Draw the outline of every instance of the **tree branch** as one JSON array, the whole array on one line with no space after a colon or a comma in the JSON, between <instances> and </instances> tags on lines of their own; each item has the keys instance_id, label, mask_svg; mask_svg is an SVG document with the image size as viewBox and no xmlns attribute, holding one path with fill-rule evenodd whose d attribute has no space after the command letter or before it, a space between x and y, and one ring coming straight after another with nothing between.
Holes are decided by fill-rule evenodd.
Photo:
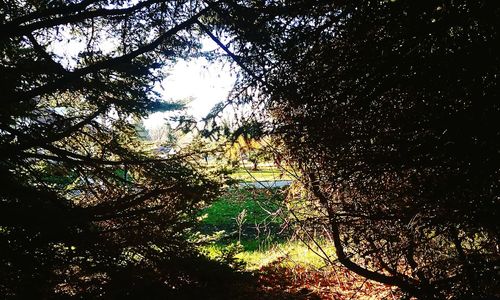
<instances>
[{"instance_id":1,"label":"tree branch","mask_svg":"<svg viewBox=\"0 0 500 300\"><path fill-rule=\"evenodd\" d=\"M310 188L314 195L326 208L329 216L333 239L337 257L339 261L346 267L357 274L369 279L382 283L400 287L416 296L421 294L420 290L417 286L416 282L409 283L410 279L401 274L398 276L389 276L364 268L353 262L345 252L343 243L340 236L340 230L338 222L336 221L336 217L330 205L328 205L328 200L321 192L317 184L311 183L315 181L315 177L313 174L309 174Z\"/></svg>"},{"instance_id":2,"label":"tree branch","mask_svg":"<svg viewBox=\"0 0 500 300\"><path fill-rule=\"evenodd\" d=\"M49 18L41 21L37 21L26 25L17 25L9 23L0 26L0 39L19 36L26 35L36 30L72 23L73 24L84 21L91 18L117 16L125 16L139 10L152 4L161 2L161 0L149 0L147 1L141 2L133 6L125 8L115 9L99 9L84 11L78 14L65 15L58 18Z\"/></svg>"},{"instance_id":3,"label":"tree branch","mask_svg":"<svg viewBox=\"0 0 500 300\"><path fill-rule=\"evenodd\" d=\"M206 7L196 14L162 34L152 42L141 47L124 55L104 60L91 65L73 71L61 78L25 92L20 95L22 99L31 99L31 98L53 92L79 79L83 76L92 73L105 69L112 69L120 64L127 63L139 56L148 52L152 51L168 38L196 23L197 19L209 11L211 7Z\"/></svg>"}]
</instances>

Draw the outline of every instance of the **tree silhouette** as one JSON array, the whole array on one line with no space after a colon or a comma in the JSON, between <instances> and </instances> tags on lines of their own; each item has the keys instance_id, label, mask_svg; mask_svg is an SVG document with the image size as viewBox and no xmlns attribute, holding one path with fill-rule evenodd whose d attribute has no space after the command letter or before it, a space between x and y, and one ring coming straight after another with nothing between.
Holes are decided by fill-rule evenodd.
<instances>
[{"instance_id":1,"label":"tree silhouette","mask_svg":"<svg viewBox=\"0 0 500 300\"><path fill-rule=\"evenodd\" d=\"M155 289L171 290L172 286L179 287L175 258L181 258L191 252L185 241L186 230L192 222L200 201L210 199L217 190L217 185L192 168L187 157L172 157L160 160L144 150L132 121L154 111L178 109L182 105L163 102L153 86L165 76L162 68L198 49L197 38L190 28L199 17L209 10L200 3L189 1L44 1L24 3L6 0L0 5L0 81L2 93L0 107L0 233L1 270L0 293L6 297L33 298L50 298L56 295L82 297L118 297L139 289L141 284L151 286L149 292L154 294Z\"/></svg>"},{"instance_id":2,"label":"tree silhouette","mask_svg":"<svg viewBox=\"0 0 500 300\"><path fill-rule=\"evenodd\" d=\"M258 102L266 107L268 120L274 125L274 132L287 144L287 153L298 165L310 192L323 208L323 220L328 226L336 248L337 259L348 268L369 279L397 286L411 295L424 299L445 298L481 298L498 294L496 281L499 258L498 248L499 142L499 35L500 6L494 1L310 1L274 2L226 1L216 7L220 17L226 24L225 31L232 33L231 46L220 45L243 67L244 78L239 82L239 87L259 89Z\"/></svg>"}]
</instances>

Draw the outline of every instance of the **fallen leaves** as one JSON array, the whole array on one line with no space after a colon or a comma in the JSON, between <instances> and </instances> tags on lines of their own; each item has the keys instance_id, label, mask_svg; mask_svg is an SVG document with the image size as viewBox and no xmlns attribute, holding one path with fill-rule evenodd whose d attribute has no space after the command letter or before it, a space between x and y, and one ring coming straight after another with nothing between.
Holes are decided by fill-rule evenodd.
<instances>
[{"instance_id":1,"label":"fallen leaves","mask_svg":"<svg viewBox=\"0 0 500 300\"><path fill-rule=\"evenodd\" d=\"M350 271L341 265L329 266L319 269L309 267L301 265L292 266L283 264L281 260L277 260L272 263L265 266L258 270L258 279L259 287L263 292L270 293L277 291L285 292L290 295L295 295L297 299L333 299L344 300L357 299L364 300L387 299L398 299L400 295L394 287L389 286L368 280Z\"/></svg>"}]
</instances>

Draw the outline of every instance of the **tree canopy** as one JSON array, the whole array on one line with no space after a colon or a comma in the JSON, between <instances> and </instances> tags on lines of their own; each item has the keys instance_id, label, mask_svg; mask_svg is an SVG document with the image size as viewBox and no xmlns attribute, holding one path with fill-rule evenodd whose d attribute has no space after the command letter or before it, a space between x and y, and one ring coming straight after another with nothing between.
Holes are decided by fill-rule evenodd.
<instances>
[{"instance_id":1,"label":"tree canopy","mask_svg":"<svg viewBox=\"0 0 500 300\"><path fill-rule=\"evenodd\" d=\"M0 293L7 297L34 298L50 298L56 295L86 297L117 297L128 294L142 284L149 286L152 294L156 288L167 290L180 285L168 266L189 253L186 243L186 231L196 216L195 212L201 201L210 200L217 191L217 185L192 167L187 156L159 159L145 150L134 126L134 120L154 111L180 109L183 105L163 102L154 87L166 75L163 68L198 49L197 34L188 30L198 17L206 12L206 6L192 1L107 1L3 1L0 8L0 80L2 95L0 114L0 233L1 270Z\"/></svg>"},{"instance_id":2,"label":"tree canopy","mask_svg":"<svg viewBox=\"0 0 500 300\"><path fill-rule=\"evenodd\" d=\"M498 218L500 149L499 104L499 35L500 6L494 1L399 1L270 1L266 2L226 1L219 6L220 15L234 38L226 49L241 64L246 75L239 83L241 87L253 87L260 92L257 102L265 106L264 118L274 125L273 132L281 138L287 147L287 154L298 165L313 199L321 204L324 214L323 222L329 226L339 261L350 269L370 279L397 286L411 295L421 298L480 298L498 294Z\"/></svg>"}]
</instances>

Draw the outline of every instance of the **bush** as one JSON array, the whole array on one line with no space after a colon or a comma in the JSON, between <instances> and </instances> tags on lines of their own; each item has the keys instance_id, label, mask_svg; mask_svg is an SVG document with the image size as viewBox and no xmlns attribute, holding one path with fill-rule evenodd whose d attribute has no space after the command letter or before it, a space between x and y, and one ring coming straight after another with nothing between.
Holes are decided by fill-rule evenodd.
<instances>
[{"instance_id":1,"label":"bush","mask_svg":"<svg viewBox=\"0 0 500 300\"><path fill-rule=\"evenodd\" d=\"M498 33L499 29L500 8L495 1L463 1L447 2L409 1L296 1L282 5L247 2L230 2L223 6L227 27L236 37L231 43L245 68L245 79L240 82L242 87L251 86L260 91L257 105L265 106L274 131L287 146L286 154L300 169L310 193L310 201L320 204L325 217L318 217L330 230L340 262L353 271L370 279L394 285L419 298L478 298L498 295L497 278L499 230L498 219L500 125L499 86L497 76L500 64Z\"/></svg>"}]
</instances>

